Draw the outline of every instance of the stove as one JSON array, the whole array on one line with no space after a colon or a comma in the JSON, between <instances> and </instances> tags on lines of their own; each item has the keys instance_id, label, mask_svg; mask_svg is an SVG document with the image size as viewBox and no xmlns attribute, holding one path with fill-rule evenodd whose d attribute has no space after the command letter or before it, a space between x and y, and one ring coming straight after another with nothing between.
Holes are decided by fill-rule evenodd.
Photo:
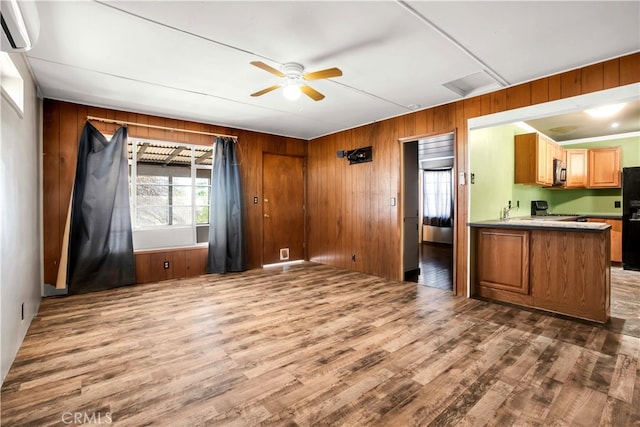
<instances>
[{"instance_id":1,"label":"stove","mask_svg":"<svg viewBox=\"0 0 640 427\"><path fill-rule=\"evenodd\" d=\"M566 213L548 213L548 202L540 200L538 201L531 201L531 217L534 219L541 219L552 220L556 218L562 221L581 221L586 220L583 215Z\"/></svg>"}]
</instances>

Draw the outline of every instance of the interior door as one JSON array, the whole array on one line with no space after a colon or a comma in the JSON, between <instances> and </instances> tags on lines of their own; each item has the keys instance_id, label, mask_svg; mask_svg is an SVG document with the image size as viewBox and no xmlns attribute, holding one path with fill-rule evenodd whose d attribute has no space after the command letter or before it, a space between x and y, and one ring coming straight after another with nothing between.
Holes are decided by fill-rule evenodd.
<instances>
[{"instance_id":1,"label":"interior door","mask_svg":"<svg viewBox=\"0 0 640 427\"><path fill-rule=\"evenodd\" d=\"M404 240L403 263L404 279L407 280L417 277L419 270L419 175L418 152L418 141L408 142L403 144L404 156L404 192L403 196L404 206L404 215L403 219L404 227Z\"/></svg>"},{"instance_id":2,"label":"interior door","mask_svg":"<svg viewBox=\"0 0 640 427\"><path fill-rule=\"evenodd\" d=\"M300 157L263 153L263 265L267 264L304 259L305 224L304 205L304 159Z\"/></svg>"}]
</instances>

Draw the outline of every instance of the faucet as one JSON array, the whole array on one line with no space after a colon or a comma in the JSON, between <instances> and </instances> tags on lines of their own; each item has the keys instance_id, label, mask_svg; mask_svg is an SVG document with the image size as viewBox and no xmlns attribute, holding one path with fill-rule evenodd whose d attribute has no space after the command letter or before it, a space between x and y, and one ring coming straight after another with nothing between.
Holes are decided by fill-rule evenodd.
<instances>
[{"instance_id":1,"label":"faucet","mask_svg":"<svg viewBox=\"0 0 640 427\"><path fill-rule=\"evenodd\" d=\"M501 219L504 220L508 219L509 217L509 212L510 212L512 208L511 201L509 201L507 207L503 208L501 215Z\"/></svg>"}]
</instances>

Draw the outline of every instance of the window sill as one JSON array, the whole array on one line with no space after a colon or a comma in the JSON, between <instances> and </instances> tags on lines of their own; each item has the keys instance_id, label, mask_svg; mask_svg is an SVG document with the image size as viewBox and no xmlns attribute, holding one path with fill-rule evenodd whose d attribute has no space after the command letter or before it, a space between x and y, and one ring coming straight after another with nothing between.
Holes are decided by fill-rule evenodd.
<instances>
[{"instance_id":1,"label":"window sill","mask_svg":"<svg viewBox=\"0 0 640 427\"><path fill-rule=\"evenodd\" d=\"M175 252L189 250L196 250L203 249L208 247L208 243L199 243L201 244L186 246L170 247L134 250L134 254L147 254L158 253Z\"/></svg>"}]
</instances>

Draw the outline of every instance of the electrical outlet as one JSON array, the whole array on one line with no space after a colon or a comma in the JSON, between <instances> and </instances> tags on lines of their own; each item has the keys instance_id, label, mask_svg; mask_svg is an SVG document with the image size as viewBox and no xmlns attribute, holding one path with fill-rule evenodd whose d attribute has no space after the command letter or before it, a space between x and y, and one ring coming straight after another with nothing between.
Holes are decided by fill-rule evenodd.
<instances>
[{"instance_id":1,"label":"electrical outlet","mask_svg":"<svg viewBox=\"0 0 640 427\"><path fill-rule=\"evenodd\" d=\"M351 262L356 262L356 254L352 254L351 260L353 261Z\"/></svg>"},{"instance_id":2,"label":"electrical outlet","mask_svg":"<svg viewBox=\"0 0 640 427\"><path fill-rule=\"evenodd\" d=\"M253 198L253 202L254 204L258 204L259 200L257 196Z\"/></svg>"},{"instance_id":3,"label":"electrical outlet","mask_svg":"<svg viewBox=\"0 0 640 427\"><path fill-rule=\"evenodd\" d=\"M169 265L170 267L169 261L164 261L164 269L169 269Z\"/></svg>"},{"instance_id":4,"label":"electrical outlet","mask_svg":"<svg viewBox=\"0 0 640 427\"><path fill-rule=\"evenodd\" d=\"M614 201L614 208L621 208L621 202L619 201Z\"/></svg>"}]
</instances>

